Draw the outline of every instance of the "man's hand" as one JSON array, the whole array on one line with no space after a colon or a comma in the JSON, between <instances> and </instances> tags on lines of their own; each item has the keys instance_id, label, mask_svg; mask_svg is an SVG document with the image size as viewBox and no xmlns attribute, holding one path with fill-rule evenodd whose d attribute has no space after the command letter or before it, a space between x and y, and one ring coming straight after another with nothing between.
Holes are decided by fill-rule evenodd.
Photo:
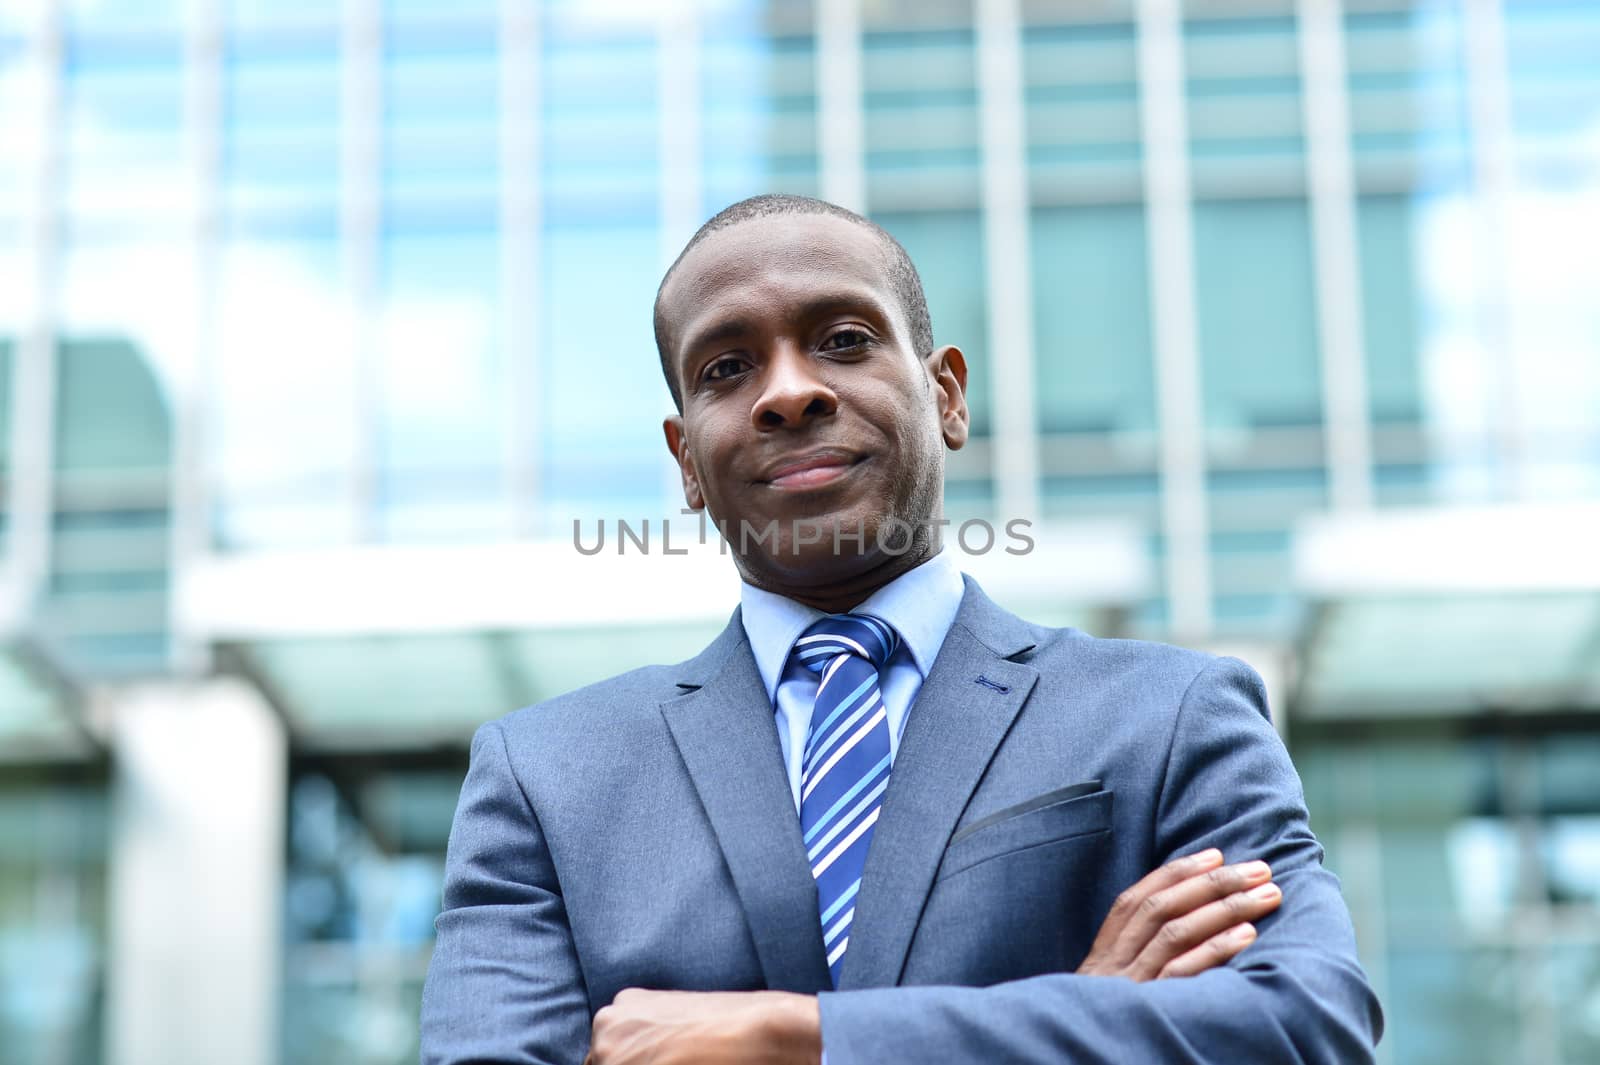
<instances>
[{"instance_id":1,"label":"man's hand","mask_svg":"<svg viewBox=\"0 0 1600 1065\"><path fill-rule=\"evenodd\" d=\"M1224 867L1222 852L1212 849L1174 860L1149 874L1120 895L1103 923L1089 954L1078 970L1078 974L1127 977L1136 981L1197 974L1226 963L1256 939L1252 921L1275 910L1283 898L1266 864L1258 861Z\"/></svg>"},{"instance_id":2,"label":"man's hand","mask_svg":"<svg viewBox=\"0 0 1600 1065\"><path fill-rule=\"evenodd\" d=\"M611 1003L594 1016L590 1052L585 1065L711 1065L749 1063L753 1065L817 1065L821 1052L820 1019L816 997L783 992L699 992L653 991L630 988L621 991Z\"/></svg>"}]
</instances>

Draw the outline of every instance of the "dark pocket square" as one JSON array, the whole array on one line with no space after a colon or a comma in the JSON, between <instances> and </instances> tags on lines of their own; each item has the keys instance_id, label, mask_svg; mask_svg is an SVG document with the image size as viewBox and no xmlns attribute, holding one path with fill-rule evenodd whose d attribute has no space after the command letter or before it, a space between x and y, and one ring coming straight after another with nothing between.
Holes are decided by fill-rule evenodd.
<instances>
[{"instance_id":1,"label":"dark pocket square","mask_svg":"<svg viewBox=\"0 0 1600 1065\"><path fill-rule=\"evenodd\" d=\"M1096 781L1056 790L985 816L960 830L948 845L936 879L943 880L965 870L1001 857L1079 838L1103 837L1112 827L1112 793Z\"/></svg>"},{"instance_id":2,"label":"dark pocket square","mask_svg":"<svg viewBox=\"0 0 1600 1065\"><path fill-rule=\"evenodd\" d=\"M1046 792L1020 803L1000 809L965 826L954 834L949 842L952 846L965 837L981 829L1009 818L1102 790L1101 780L1091 780Z\"/></svg>"}]
</instances>

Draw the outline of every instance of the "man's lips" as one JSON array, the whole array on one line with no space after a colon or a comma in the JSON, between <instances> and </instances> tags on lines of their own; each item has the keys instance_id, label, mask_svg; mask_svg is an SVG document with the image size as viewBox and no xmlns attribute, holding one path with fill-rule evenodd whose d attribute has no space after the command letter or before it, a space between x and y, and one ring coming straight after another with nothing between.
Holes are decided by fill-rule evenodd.
<instances>
[{"instance_id":1,"label":"man's lips","mask_svg":"<svg viewBox=\"0 0 1600 1065\"><path fill-rule=\"evenodd\" d=\"M840 477L861 460L859 456L846 452L829 449L810 453L782 461L769 468L761 478L761 483L781 489L801 489L812 488L827 484Z\"/></svg>"}]
</instances>

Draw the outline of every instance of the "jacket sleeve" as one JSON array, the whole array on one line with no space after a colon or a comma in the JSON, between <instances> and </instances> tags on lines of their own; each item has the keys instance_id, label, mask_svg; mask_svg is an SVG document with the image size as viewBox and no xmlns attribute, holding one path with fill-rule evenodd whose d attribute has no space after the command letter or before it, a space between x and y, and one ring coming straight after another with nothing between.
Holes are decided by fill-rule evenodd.
<instances>
[{"instance_id":1,"label":"jacket sleeve","mask_svg":"<svg viewBox=\"0 0 1600 1065\"><path fill-rule=\"evenodd\" d=\"M503 729L494 721L479 728L448 843L441 913L436 922L437 938L423 993L420 1040L422 1065L580 1065L587 1052L591 1030L588 999L555 870L536 816L510 766Z\"/></svg>"},{"instance_id":2,"label":"jacket sleeve","mask_svg":"<svg viewBox=\"0 0 1600 1065\"><path fill-rule=\"evenodd\" d=\"M1264 687L1255 672L1241 661L1216 659L1190 684L1178 713L1156 810L1155 849L1160 862L1215 845L1232 862L1261 858L1270 864L1284 898L1277 912L1258 922L1259 939L1226 965L1193 977L1140 982L1059 972L984 988L900 987L827 993L819 995L823 1041L829 1065L898 1061L1096 1065L1129 1062L1355 1065L1370 1062L1382 1028L1382 1013L1357 960L1353 929L1335 877L1322 868L1322 849L1310 831L1300 781L1267 715Z\"/></svg>"}]
</instances>

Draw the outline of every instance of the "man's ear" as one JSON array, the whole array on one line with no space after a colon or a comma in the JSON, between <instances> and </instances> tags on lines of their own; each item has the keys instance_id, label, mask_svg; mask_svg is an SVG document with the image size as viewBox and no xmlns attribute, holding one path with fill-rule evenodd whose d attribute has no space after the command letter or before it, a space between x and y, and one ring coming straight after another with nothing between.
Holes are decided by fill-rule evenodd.
<instances>
[{"instance_id":1,"label":"man's ear","mask_svg":"<svg viewBox=\"0 0 1600 1065\"><path fill-rule=\"evenodd\" d=\"M960 450L969 438L970 414L965 395L967 380L967 367L963 353L956 346L946 346L936 349L928 355L926 364L932 377L941 423L941 431L949 450Z\"/></svg>"},{"instance_id":2,"label":"man's ear","mask_svg":"<svg viewBox=\"0 0 1600 1065\"><path fill-rule=\"evenodd\" d=\"M667 445L679 467L687 506L694 510L702 510L705 505L699 479L689 455L686 436L681 415L671 415L664 419L663 428Z\"/></svg>"}]
</instances>

